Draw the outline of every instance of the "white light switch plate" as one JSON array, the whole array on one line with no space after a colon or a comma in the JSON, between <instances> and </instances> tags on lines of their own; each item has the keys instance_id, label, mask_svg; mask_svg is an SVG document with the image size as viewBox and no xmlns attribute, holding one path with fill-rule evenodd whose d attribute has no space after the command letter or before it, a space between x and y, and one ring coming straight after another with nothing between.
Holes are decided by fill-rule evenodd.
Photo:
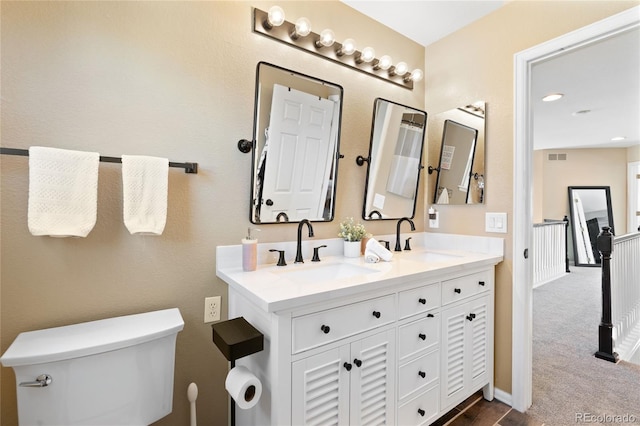
<instances>
[{"instance_id":1,"label":"white light switch plate","mask_svg":"<svg viewBox=\"0 0 640 426\"><path fill-rule=\"evenodd\" d=\"M485 232L502 233L507 233L507 213L491 213L487 212L485 218Z\"/></svg>"}]
</instances>

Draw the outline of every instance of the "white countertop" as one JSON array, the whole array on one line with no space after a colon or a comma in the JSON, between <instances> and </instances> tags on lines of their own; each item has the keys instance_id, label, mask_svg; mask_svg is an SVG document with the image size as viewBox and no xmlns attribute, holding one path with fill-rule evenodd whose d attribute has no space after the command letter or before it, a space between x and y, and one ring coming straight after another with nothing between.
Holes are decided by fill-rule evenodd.
<instances>
[{"instance_id":1,"label":"white countertop","mask_svg":"<svg viewBox=\"0 0 640 426\"><path fill-rule=\"evenodd\" d=\"M502 261L504 240L500 238L467 236L447 234L413 233L402 235L403 247L405 237L411 236L412 251L394 252L391 262L366 263L363 255L357 258L346 258L342 256L342 239L323 240L307 239L303 240L303 257L306 262L297 264L293 263L296 242L258 244L258 268L251 272L244 272L241 265L242 251L241 245L217 247L217 276L257 306L267 312L274 312L294 309L313 303L345 297L402 283L408 279L426 279L479 267L494 265ZM277 253L268 252L273 248L286 251L287 266L276 267ZM321 262L311 262L312 249L322 244L329 246L320 250ZM375 239L390 241L392 250L395 243L395 235L375 236Z\"/></svg>"}]
</instances>

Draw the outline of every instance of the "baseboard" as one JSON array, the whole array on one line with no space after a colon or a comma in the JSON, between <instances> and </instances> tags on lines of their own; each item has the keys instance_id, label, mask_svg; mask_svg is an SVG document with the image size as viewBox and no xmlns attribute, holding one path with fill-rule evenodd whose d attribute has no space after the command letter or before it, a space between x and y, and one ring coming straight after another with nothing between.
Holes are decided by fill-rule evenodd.
<instances>
[{"instance_id":1,"label":"baseboard","mask_svg":"<svg viewBox=\"0 0 640 426\"><path fill-rule=\"evenodd\" d=\"M510 406L512 406L512 395L498 388L494 388L494 398Z\"/></svg>"}]
</instances>

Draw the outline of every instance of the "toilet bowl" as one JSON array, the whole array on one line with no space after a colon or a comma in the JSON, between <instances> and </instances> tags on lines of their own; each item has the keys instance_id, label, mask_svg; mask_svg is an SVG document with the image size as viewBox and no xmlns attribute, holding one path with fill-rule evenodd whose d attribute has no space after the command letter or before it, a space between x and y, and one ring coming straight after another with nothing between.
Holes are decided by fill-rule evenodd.
<instances>
[{"instance_id":1,"label":"toilet bowl","mask_svg":"<svg viewBox=\"0 0 640 426\"><path fill-rule=\"evenodd\" d=\"M177 333L183 329L184 322L177 308L163 310L22 333L17 337L0 359L1 365L15 369L19 425L64 425L148 425L172 412L175 349Z\"/></svg>"}]
</instances>

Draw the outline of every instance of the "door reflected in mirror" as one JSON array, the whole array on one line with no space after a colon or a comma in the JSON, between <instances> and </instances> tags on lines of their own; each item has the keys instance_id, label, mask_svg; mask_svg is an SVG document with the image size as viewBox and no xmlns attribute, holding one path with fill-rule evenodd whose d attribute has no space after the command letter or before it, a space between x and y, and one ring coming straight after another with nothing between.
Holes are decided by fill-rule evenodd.
<instances>
[{"instance_id":1,"label":"door reflected in mirror","mask_svg":"<svg viewBox=\"0 0 640 426\"><path fill-rule=\"evenodd\" d=\"M573 186L568 188L574 256L574 262L576 266L599 266L601 262L600 254L596 246L596 240L603 227L611 227L610 232L615 234L614 229L610 190L610 186Z\"/></svg>"},{"instance_id":2,"label":"door reflected in mirror","mask_svg":"<svg viewBox=\"0 0 640 426\"><path fill-rule=\"evenodd\" d=\"M463 107L454 109L437 115L430 124L430 144L437 144L439 156L437 168L430 167L430 175L434 170L436 174L432 199L434 204L453 204L457 205L474 204L483 204L485 195L485 172L484 168L485 138L485 103L480 101Z\"/></svg>"},{"instance_id":3,"label":"door reflected in mirror","mask_svg":"<svg viewBox=\"0 0 640 426\"><path fill-rule=\"evenodd\" d=\"M395 220L405 217L414 218L420 171L422 167L422 157L427 116L426 112L379 98L374 103L372 126L363 208L363 219L370 220L391 219Z\"/></svg>"},{"instance_id":4,"label":"door reflected in mirror","mask_svg":"<svg viewBox=\"0 0 640 426\"><path fill-rule=\"evenodd\" d=\"M341 86L260 61L257 68L254 127L252 172L251 223L262 224L285 222L298 222L303 219L314 221L330 221L334 218L337 170L343 90Z\"/></svg>"}]
</instances>

